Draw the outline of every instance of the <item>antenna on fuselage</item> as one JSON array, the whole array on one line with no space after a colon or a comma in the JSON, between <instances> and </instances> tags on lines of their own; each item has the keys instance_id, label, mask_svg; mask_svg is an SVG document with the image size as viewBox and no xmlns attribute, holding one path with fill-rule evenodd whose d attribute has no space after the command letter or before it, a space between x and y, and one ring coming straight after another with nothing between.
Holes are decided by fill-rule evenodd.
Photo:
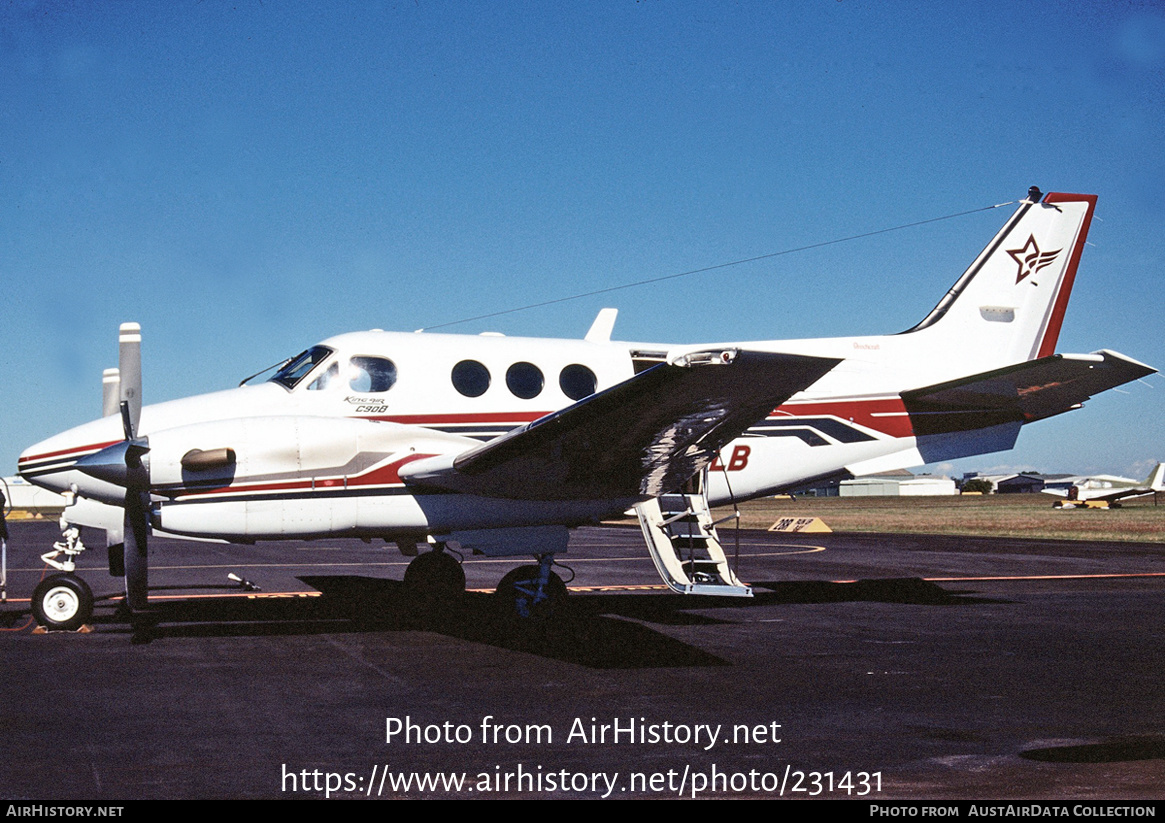
<instances>
[{"instance_id":1,"label":"antenna on fuselage","mask_svg":"<svg viewBox=\"0 0 1165 823\"><path fill-rule=\"evenodd\" d=\"M584 341L595 343L610 343L611 337L618 312L617 308L603 308L599 312L585 336Z\"/></svg>"}]
</instances>

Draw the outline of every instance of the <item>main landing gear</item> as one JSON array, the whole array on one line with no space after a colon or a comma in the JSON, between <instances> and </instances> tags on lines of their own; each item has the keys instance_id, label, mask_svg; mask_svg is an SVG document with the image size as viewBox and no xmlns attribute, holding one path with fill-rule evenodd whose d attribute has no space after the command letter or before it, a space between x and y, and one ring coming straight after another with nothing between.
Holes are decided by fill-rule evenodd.
<instances>
[{"instance_id":1,"label":"main landing gear","mask_svg":"<svg viewBox=\"0 0 1165 823\"><path fill-rule=\"evenodd\" d=\"M494 596L508 615L519 618L541 620L547 619L561 610L568 595L564 581L550 569L554 562L553 555L538 555L538 564L520 566L507 573L499 583Z\"/></svg>"},{"instance_id":2,"label":"main landing gear","mask_svg":"<svg viewBox=\"0 0 1165 823\"><path fill-rule=\"evenodd\" d=\"M464 593L466 580L464 572L459 561L439 544L434 549L421 554L411 561L404 574L404 584L412 593L427 601L438 602L460 597Z\"/></svg>"},{"instance_id":3,"label":"main landing gear","mask_svg":"<svg viewBox=\"0 0 1165 823\"><path fill-rule=\"evenodd\" d=\"M40 582L34 590L31 605L33 614L38 623L46 629L73 631L83 626L93 614L94 599L91 589L82 579L74 574L76 566L75 558L86 549L80 538L80 528L69 526L62 521L63 540L55 543L52 551L42 555L42 561L61 572L49 576ZM56 559L62 554L66 555L64 561Z\"/></svg>"},{"instance_id":4,"label":"main landing gear","mask_svg":"<svg viewBox=\"0 0 1165 823\"><path fill-rule=\"evenodd\" d=\"M537 555L538 563L520 566L507 573L498 584L494 597L498 610L509 618L543 620L559 612L567 598L567 588L562 578L552 570L555 558L552 554ZM409 593L425 606L446 605L457 600L465 591L466 580L464 571L458 558L440 542L433 549L420 554L409 563L404 576L404 583Z\"/></svg>"}]
</instances>

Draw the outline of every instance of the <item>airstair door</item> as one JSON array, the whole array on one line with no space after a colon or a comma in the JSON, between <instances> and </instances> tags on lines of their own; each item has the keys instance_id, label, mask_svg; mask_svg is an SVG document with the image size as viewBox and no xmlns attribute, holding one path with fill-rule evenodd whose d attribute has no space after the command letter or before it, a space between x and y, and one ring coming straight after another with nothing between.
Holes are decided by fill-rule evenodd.
<instances>
[{"instance_id":1,"label":"airstair door","mask_svg":"<svg viewBox=\"0 0 1165 823\"><path fill-rule=\"evenodd\" d=\"M718 537L704 490L703 473L696 478L699 491L685 491L653 498L634 507L653 560L662 578L673 591L686 594L751 597L752 589L738 580L729 565Z\"/></svg>"}]
</instances>

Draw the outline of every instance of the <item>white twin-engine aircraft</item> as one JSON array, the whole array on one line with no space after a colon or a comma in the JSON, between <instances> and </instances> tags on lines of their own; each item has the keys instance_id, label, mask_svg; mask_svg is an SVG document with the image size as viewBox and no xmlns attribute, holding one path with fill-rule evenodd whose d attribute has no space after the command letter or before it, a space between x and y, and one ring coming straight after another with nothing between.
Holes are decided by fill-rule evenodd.
<instances>
[{"instance_id":1,"label":"white twin-engine aircraft","mask_svg":"<svg viewBox=\"0 0 1165 823\"><path fill-rule=\"evenodd\" d=\"M602 310L583 341L371 331L334 336L289 360L265 383L141 407L140 334L136 323L121 326L120 372L107 375L105 417L33 445L19 458L20 475L44 487L73 494L63 517L64 539L45 558L62 572L43 581L34 594L34 613L48 627L76 627L91 615L92 594L74 571L81 525L106 530L111 574L125 577L127 606L135 613L147 608L147 537L158 534L251 543L258 540L347 536L394 541L412 560L404 581L427 595L461 592L465 581L454 547L493 556L532 555L538 561L508 573L498 587L504 601L521 614L548 610L566 591L552 567L572 528L636 509L650 553L666 585L681 593L749 596L752 590L737 579L718 542L709 507L786 490L826 477L851 476L1009 449L1022 425L1076 408L1092 395L1155 371L1115 352L1053 353L1096 201L1093 195L1041 193L1034 186L1013 216L929 314L905 333L868 337L682 345L612 342L615 309Z\"/></svg>"}]
</instances>

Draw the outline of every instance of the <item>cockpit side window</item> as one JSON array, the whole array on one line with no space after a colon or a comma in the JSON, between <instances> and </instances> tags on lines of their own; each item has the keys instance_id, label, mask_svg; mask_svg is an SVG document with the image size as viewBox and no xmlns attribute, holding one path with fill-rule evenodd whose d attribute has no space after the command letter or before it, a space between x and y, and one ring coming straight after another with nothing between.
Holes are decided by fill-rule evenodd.
<instances>
[{"instance_id":1,"label":"cockpit side window","mask_svg":"<svg viewBox=\"0 0 1165 823\"><path fill-rule=\"evenodd\" d=\"M335 360L323 373L308 385L307 389L310 391L323 390L333 383L338 376L339 372L339 364Z\"/></svg>"},{"instance_id":2,"label":"cockpit side window","mask_svg":"<svg viewBox=\"0 0 1165 823\"><path fill-rule=\"evenodd\" d=\"M384 357L362 356L354 356L349 359L348 377L349 381L349 388L353 391L363 393L387 392L395 384L397 377L397 370L394 362Z\"/></svg>"},{"instance_id":3,"label":"cockpit side window","mask_svg":"<svg viewBox=\"0 0 1165 823\"><path fill-rule=\"evenodd\" d=\"M324 346L315 346L298 355L271 377L269 381L278 383L289 389L293 388L309 374L314 368L331 354L332 350Z\"/></svg>"}]
</instances>

